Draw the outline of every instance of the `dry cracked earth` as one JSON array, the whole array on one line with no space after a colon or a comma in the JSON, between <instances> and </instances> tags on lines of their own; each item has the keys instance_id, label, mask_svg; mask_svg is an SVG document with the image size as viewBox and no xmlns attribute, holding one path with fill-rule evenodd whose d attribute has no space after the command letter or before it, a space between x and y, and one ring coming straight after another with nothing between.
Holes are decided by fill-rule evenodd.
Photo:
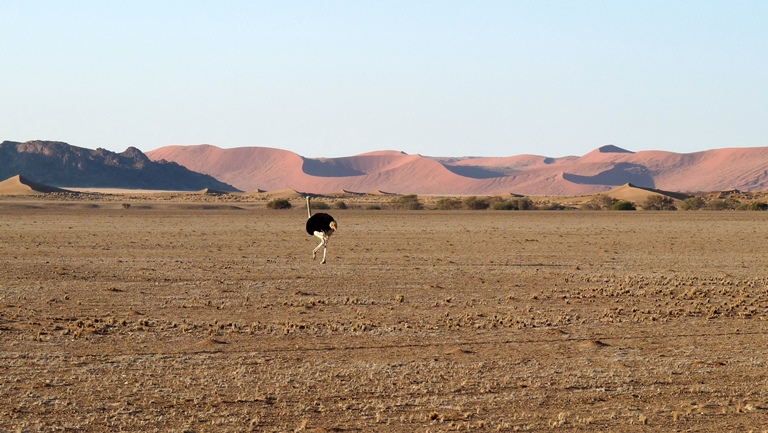
<instances>
[{"instance_id":1,"label":"dry cracked earth","mask_svg":"<svg viewBox=\"0 0 768 433\"><path fill-rule=\"evenodd\" d=\"M125 209L118 203L44 202L2 199L0 211L0 431L19 432L246 432L256 432L631 431L766 432L768 423L768 212L410 211L332 210L341 230L331 238L327 265L310 259L317 240L304 233L305 209L278 211L252 206L194 206L146 203Z\"/></svg>"}]
</instances>

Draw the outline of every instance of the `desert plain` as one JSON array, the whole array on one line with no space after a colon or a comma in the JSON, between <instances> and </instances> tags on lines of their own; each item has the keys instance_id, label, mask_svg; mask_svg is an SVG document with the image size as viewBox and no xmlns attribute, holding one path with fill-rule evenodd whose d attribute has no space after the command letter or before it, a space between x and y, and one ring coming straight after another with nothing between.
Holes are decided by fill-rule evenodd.
<instances>
[{"instance_id":1,"label":"desert plain","mask_svg":"<svg viewBox=\"0 0 768 433\"><path fill-rule=\"evenodd\" d=\"M632 431L766 432L768 424L768 213L743 211L637 212L583 211L406 211L353 209L332 211L340 230L330 240L327 265L310 258L317 239L305 234L306 210L297 202L292 210L267 210L263 205L138 202L127 208L116 201L66 201L2 198L0 210L0 431L19 432L244 432L259 432Z\"/></svg>"}]
</instances>

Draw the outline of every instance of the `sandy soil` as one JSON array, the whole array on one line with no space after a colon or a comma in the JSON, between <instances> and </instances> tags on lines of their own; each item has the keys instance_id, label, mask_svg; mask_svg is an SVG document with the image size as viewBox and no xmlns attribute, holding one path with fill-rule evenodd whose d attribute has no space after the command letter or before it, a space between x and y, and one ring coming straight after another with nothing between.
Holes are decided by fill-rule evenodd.
<instances>
[{"instance_id":1,"label":"sandy soil","mask_svg":"<svg viewBox=\"0 0 768 433\"><path fill-rule=\"evenodd\" d=\"M260 208L177 207L149 204L123 209L119 203L52 203L5 199L0 208L0 431L154 431L173 432L312 431L365 432L514 431L756 431L768 430L768 214L764 212L663 212L333 211L341 231L331 239L327 266L310 259L315 240L304 233L305 210L273 211Z\"/></svg>"}]
</instances>

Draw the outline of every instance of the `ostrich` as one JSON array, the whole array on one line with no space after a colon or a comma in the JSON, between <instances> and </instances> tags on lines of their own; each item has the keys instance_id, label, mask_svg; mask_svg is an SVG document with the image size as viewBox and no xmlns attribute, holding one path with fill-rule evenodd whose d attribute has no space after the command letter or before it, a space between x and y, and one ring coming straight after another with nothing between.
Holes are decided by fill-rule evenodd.
<instances>
[{"instance_id":1,"label":"ostrich","mask_svg":"<svg viewBox=\"0 0 768 433\"><path fill-rule=\"evenodd\" d=\"M306 230L308 234L313 235L321 239L320 244L313 250L312 255L314 261L315 257L320 248L323 248L323 256L321 264L325 264L326 262L327 244L330 237L337 229L337 224L333 217L326 213L316 213L315 215L311 215L310 198L308 195L306 199L308 215L308 219L306 225Z\"/></svg>"}]
</instances>

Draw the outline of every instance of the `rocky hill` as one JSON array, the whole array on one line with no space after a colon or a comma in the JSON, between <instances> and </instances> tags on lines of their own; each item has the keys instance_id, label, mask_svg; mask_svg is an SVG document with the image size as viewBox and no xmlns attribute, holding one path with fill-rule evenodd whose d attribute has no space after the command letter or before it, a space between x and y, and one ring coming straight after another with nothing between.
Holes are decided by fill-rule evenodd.
<instances>
[{"instance_id":1,"label":"rocky hill","mask_svg":"<svg viewBox=\"0 0 768 433\"><path fill-rule=\"evenodd\" d=\"M51 141L34 141L22 142L5 141L0 144L0 180L19 175L42 184L60 187L82 187L193 191L207 188L224 191L238 191L233 186L218 180L211 176L193 171L175 162L151 160L137 148L131 147L120 154L103 149L94 150L73 146L63 142Z\"/></svg>"}]
</instances>

